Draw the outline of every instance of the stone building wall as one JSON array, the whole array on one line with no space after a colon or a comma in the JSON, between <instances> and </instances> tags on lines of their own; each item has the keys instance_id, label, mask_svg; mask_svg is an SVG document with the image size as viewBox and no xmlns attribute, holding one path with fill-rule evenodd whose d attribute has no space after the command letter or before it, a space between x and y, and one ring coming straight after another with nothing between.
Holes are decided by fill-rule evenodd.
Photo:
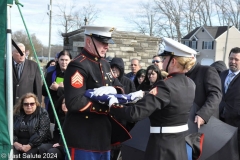
<instances>
[{"instance_id":1,"label":"stone building wall","mask_svg":"<svg viewBox=\"0 0 240 160\"><path fill-rule=\"evenodd\" d=\"M108 51L106 56L117 57L122 58L125 64L125 73L131 72L130 71L131 58L136 58L140 60L141 67L145 69L151 64L152 58L154 55L158 54L160 39L158 38L149 36L134 32L118 31L114 31L112 35L113 41L114 39L115 44L110 44L109 47L109 51ZM74 58L78 53L79 53L83 46L84 37L83 30L77 30L70 33L64 34L64 48L70 50Z\"/></svg>"},{"instance_id":2,"label":"stone building wall","mask_svg":"<svg viewBox=\"0 0 240 160\"><path fill-rule=\"evenodd\" d=\"M115 44L110 44L109 47L109 51L107 52L107 56L123 58L123 60L125 64L125 73L131 72L130 71L131 58L136 58L140 60L141 67L145 69L151 64L152 58L154 55L158 54L159 46L160 39L158 38L149 36L134 32L116 31L112 34L113 41L114 39Z\"/></svg>"}]
</instances>

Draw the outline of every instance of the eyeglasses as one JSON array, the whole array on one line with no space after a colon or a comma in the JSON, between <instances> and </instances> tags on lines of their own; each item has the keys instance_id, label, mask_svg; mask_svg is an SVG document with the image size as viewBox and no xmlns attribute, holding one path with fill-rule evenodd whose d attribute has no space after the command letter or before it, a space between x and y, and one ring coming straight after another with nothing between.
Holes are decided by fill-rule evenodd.
<instances>
[{"instance_id":1,"label":"eyeglasses","mask_svg":"<svg viewBox=\"0 0 240 160\"><path fill-rule=\"evenodd\" d=\"M152 60L152 63L158 63L163 61L156 60Z\"/></svg>"},{"instance_id":2,"label":"eyeglasses","mask_svg":"<svg viewBox=\"0 0 240 160\"><path fill-rule=\"evenodd\" d=\"M33 106L35 105L35 102L30 102L32 103L23 103L24 106L30 106L28 105Z\"/></svg>"}]
</instances>

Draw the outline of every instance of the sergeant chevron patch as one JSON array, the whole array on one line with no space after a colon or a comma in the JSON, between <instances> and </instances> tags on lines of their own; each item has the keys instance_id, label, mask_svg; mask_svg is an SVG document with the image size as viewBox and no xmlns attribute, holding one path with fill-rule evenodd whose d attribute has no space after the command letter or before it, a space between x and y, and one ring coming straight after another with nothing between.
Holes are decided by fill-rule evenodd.
<instances>
[{"instance_id":1,"label":"sergeant chevron patch","mask_svg":"<svg viewBox=\"0 0 240 160\"><path fill-rule=\"evenodd\" d=\"M82 75L81 75L77 70L71 78L71 85L75 88L81 88L83 85L83 79L84 79Z\"/></svg>"}]
</instances>

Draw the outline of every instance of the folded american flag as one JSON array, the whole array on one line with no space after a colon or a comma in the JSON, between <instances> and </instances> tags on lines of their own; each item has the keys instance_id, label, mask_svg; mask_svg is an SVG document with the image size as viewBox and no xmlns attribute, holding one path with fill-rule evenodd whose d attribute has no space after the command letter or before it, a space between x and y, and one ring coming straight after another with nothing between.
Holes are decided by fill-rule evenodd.
<instances>
[{"instance_id":1,"label":"folded american flag","mask_svg":"<svg viewBox=\"0 0 240 160\"><path fill-rule=\"evenodd\" d=\"M108 104L111 97L113 97L113 96L117 98L119 103L119 104L123 104L132 103L136 101L131 100L131 95L125 94L111 94L105 95L105 94L101 96L96 96L93 94L94 90L92 89L88 89L85 93L84 95L89 98L93 101L100 102L98 103L104 104Z\"/></svg>"}]
</instances>

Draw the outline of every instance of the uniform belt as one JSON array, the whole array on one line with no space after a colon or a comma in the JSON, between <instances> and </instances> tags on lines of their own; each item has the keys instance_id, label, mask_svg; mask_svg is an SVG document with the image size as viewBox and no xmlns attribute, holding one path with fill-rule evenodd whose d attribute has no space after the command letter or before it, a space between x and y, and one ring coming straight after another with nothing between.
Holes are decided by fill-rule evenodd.
<instances>
[{"instance_id":1,"label":"uniform belt","mask_svg":"<svg viewBox=\"0 0 240 160\"><path fill-rule=\"evenodd\" d=\"M177 126L161 127L154 127L150 126L150 133L177 133L185 131L189 130L188 129L188 124L184 124L186 125Z\"/></svg>"}]
</instances>

